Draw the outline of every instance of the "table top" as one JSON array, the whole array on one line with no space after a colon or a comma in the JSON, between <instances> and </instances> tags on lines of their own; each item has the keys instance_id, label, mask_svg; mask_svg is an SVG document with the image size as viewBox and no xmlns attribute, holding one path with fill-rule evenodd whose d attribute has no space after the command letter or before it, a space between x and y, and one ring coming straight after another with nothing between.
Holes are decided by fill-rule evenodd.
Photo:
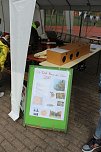
<instances>
[{"instance_id":1,"label":"table top","mask_svg":"<svg viewBox=\"0 0 101 152\"><path fill-rule=\"evenodd\" d=\"M101 39L101 36L99 35L97 36L93 35L92 38L96 38Z\"/></svg>"},{"instance_id":2,"label":"table top","mask_svg":"<svg viewBox=\"0 0 101 152\"><path fill-rule=\"evenodd\" d=\"M97 41L101 41L101 37L93 36L91 37L86 37L90 40Z\"/></svg>"},{"instance_id":3,"label":"table top","mask_svg":"<svg viewBox=\"0 0 101 152\"><path fill-rule=\"evenodd\" d=\"M84 55L77 59L69 62L61 66L51 63L47 61L45 61L38 64L44 66L54 67L67 68L71 68L79 63L84 60L93 55L101 50L101 48L97 48L95 49L91 49L90 52L85 55Z\"/></svg>"}]
</instances>

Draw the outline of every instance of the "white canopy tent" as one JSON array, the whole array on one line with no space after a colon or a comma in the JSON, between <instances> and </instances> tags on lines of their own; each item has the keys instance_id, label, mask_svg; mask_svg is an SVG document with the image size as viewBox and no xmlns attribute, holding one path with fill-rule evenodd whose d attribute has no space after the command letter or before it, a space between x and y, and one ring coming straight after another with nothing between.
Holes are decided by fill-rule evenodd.
<instances>
[{"instance_id":1,"label":"white canopy tent","mask_svg":"<svg viewBox=\"0 0 101 152\"><path fill-rule=\"evenodd\" d=\"M101 11L101 1L99 0L37 0L37 4L39 5L41 9L55 9L70 10L80 10L78 11L82 10L81 11L85 10L88 11L86 10L90 11L88 10L95 11Z\"/></svg>"},{"instance_id":2,"label":"white canopy tent","mask_svg":"<svg viewBox=\"0 0 101 152\"><path fill-rule=\"evenodd\" d=\"M9 114L9 115L14 121L18 119L19 117L20 105L22 88L23 86L24 73L26 61L28 46L31 28L32 21L33 19L33 15L35 8L36 3L37 3L40 9L49 9L76 10L84 10L101 11L101 1L99 0L55 0L13 0L9 0L10 12L10 27L11 47L11 111Z\"/></svg>"}]
</instances>

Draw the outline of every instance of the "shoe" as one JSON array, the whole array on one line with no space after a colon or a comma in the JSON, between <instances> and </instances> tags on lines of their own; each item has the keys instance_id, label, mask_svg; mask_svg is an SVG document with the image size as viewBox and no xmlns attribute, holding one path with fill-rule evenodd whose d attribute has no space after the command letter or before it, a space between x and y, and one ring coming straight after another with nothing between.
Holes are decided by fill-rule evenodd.
<instances>
[{"instance_id":1,"label":"shoe","mask_svg":"<svg viewBox=\"0 0 101 152\"><path fill-rule=\"evenodd\" d=\"M0 92L0 99L3 95L4 97L4 92Z\"/></svg>"},{"instance_id":2,"label":"shoe","mask_svg":"<svg viewBox=\"0 0 101 152\"><path fill-rule=\"evenodd\" d=\"M82 151L85 152L92 152L97 149L101 148L101 139L95 139L94 137L92 138L91 139L88 143L83 146Z\"/></svg>"}]
</instances>

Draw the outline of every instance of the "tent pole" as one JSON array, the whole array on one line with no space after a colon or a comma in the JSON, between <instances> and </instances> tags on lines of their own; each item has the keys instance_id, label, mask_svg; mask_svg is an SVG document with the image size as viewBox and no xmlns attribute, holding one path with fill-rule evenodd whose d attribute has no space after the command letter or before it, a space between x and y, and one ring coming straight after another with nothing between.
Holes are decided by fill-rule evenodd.
<instances>
[{"instance_id":1,"label":"tent pole","mask_svg":"<svg viewBox=\"0 0 101 152\"><path fill-rule=\"evenodd\" d=\"M81 34L83 22L84 12L81 13L81 15L80 26L79 35L79 39L81 36Z\"/></svg>"},{"instance_id":2,"label":"tent pole","mask_svg":"<svg viewBox=\"0 0 101 152\"><path fill-rule=\"evenodd\" d=\"M69 9L69 14L70 26L70 43L71 41L71 11Z\"/></svg>"}]
</instances>

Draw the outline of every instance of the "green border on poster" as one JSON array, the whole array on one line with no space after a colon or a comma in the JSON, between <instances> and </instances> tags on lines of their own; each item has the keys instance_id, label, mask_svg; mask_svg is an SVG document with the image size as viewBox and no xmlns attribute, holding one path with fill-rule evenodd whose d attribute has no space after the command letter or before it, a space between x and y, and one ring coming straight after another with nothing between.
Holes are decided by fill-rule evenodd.
<instances>
[{"instance_id":1,"label":"green border on poster","mask_svg":"<svg viewBox=\"0 0 101 152\"><path fill-rule=\"evenodd\" d=\"M27 88L27 93L25 109L24 116L24 125L33 126L37 128L41 128L46 129L62 131L66 132L67 131L68 123L69 109L70 101L71 91L72 83L73 69L59 68L50 67L38 66L31 65L29 69L28 79ZM34 79L34 74L35 68L40 68L54 70L60 70L69 72L68 86L67 91L66 101L65 108L64 116L64 120L60 120L45 118L34 116L32 116L29 114L30 112L31 99L32 93L33 81L36 81L32 79Z\"/></svg>"}]
</instances>

